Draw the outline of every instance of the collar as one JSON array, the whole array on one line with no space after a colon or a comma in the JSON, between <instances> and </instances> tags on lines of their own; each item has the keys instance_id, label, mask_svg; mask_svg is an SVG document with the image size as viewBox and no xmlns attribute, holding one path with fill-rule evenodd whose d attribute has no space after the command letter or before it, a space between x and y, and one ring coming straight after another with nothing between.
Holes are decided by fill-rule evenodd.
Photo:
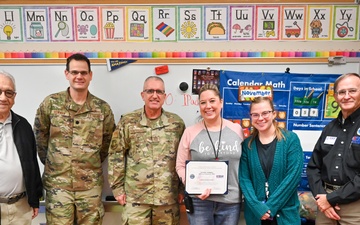
<instances>
[{"instance_id":1,"label":"collar","mask_svg":"<svg viewBox=\"0 0 360 225\"><path fill-rule=\"evenodd\" d=\"M169 122L168 118L165 114L165 110L161 109L161 116L156 119L154 119L154 121L157 120L155 124L152 127L151 122L151 120L150 119L146 117L145 110L145 109L143 106L141 113L140 125L148 127L158 128L161 127L169 126L170 123Z\"/></svg>"},{"instance_id":2,"label":"collar","mask_svg":"<svg viewBox=\"0 0 360 225\"><path fill-rule=\"evenodd\" d=\"M4 122L3 125L10 124L12 123L12 112L10 109L9 115Z\"/></svg>"},{"instance_id":3,"label":"collar","mask_svg":"<svg viewBox=\"0 0 360 225\"><path fill-rule=\"evenodd\" d=\"M73 101L73 100L70 95L69 88L67 88L66 93L66 104L65 104L67 109L70 110L74 111L78 113L82 113L90 111L92 111L93 105L91 104L91 100L92 96L90 92L88 90L88 94L86 100L83 105L80 105Z\"/></svg>"},{"instance_id":4,"label":"collar","mask_svg":"<svg viewBox=\"0 0 360 225\"><path fill-rule=\"evenodd\" d=\"M360 108L358 108L358 109L348 116L349 117L345 119L344 124L348 123L356 122L360 120ZM340 111L338 115L337 120L340 124L343 124L342 121L343 116L342 115L342 111Z\"/></svg>"}]
</instances>

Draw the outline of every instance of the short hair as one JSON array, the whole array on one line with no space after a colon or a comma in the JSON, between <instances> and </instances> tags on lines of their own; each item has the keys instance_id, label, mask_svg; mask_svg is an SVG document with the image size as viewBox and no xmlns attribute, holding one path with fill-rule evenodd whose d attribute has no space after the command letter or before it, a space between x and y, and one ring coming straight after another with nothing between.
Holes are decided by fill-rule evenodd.
<instances>
[{"instance_id":1,"label":"short hair","mask_svg":"<svg viewBox=\"0 0 360 225\"><path fill-rule=\"evenodd\" d=\"M212 84L211 84L207 83L209 84L204 84L200 89L198 95L200 99L200 95L205 91L206 91L210 90L214 92L216 96L218 96L221 100L221 95L219 90L217 86L218 85Z\"/></svg>"},{"instance_id":2,"label":"short hair","mask_svg":"<svg viewBox=\"0 0 360 225\"><path fill-rule=\"evenodd\" d=\"M152 79L157 80L162 82L164 86L164 92L165 90L165 84L162 78L158 76L150 76L145 79L143 89L145 89L145 85L147 82L148 81Z\"/></svg>"},{"instance_id":3,"label":"short hair","mask_svg":"<svg viewBox=\"0 0 360 225\"><path fill-rule=\"evenodd\" d=\"M1 70L0 73L0 75L2 75L10 79L13 85L14 89L14 91L16 91L16 87L15 78L9 73L5 71Z\"/></svg>"},{"instance_id":4,"label":"short hair","mask_svg":"<svg viewBox=\"0 0 360 225\"><path fill-rule=\"evenodd\" d=\"M66 66L66 70L68 71L70 70L69 65L72 60L81 61L85 61L88 65L89 73L91 70L91 66L90 61L85 55L78 53L72 55L67 58Z\"/></svg>"},{"instance_id":5,"label":"short hair","mask_svg":"<svg viewBox=\"0 0 360 225\"><path fill-rule=\"evenodd\" d=\"M337 78L334 84L334 91L337 92L337 87L340 81L350 76L354 76L359 78L360 80L360 75L356 73L348 73L344 74Z\"/></svg>"}]
</instances>

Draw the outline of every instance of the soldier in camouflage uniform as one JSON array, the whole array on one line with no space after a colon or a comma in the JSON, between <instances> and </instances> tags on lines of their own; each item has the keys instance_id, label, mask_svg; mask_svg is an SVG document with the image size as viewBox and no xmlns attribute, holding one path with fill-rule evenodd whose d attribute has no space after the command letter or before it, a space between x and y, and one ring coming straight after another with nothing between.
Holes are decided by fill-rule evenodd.
<instances>
[{"instance_id":1,"label":"soldier in camouflage uniform","mask_svg":"<svg viewBox=\"0 0 360 225\"><path fill-rule=\"evenodd\" d=\"M163 79L153 76L145 80L143 91L141 93L142 98L145 103L144 107L122 116L113 134L111 144L109 151L109 182L115 198L121 205L125 205L122 220L123 224L136 225L148 225L153 224L170 225L175 225L179 224L179 207L178 202L179 186L180 182L175 170L175 167L178 145L185 126L183 121L178 115L163 110L162 107L166 97Z\"/></svg>"},{"instance_id":2,"label":"soldier in camouflage uniform","mask_svg":"<svg viewBox=\"0 0 360 225\"><path fill-rule=\"evenodd\" d=\"M92 76L89 59L82 54L74 54L67 59L65 75L71 86L65 91L53 94L45 98L38 108L35 119L34 130L36 138L39 158L44 165L43 183L46 190L46 219L48 225L74 224L81 225L102 224L102 219L104 215L104 209L101 199L103 181L102 168L102 163L107 156L112 133L115 127L114 117L110 106L104 101L91 94L88 89Z\"/></svg>"}]
</instances>

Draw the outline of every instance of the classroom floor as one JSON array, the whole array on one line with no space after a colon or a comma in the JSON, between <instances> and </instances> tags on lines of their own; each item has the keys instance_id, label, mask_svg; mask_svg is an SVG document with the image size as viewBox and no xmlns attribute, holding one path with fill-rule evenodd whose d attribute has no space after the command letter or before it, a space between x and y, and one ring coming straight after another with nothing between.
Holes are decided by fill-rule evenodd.
<instances>
[{"instance_id":1,"label":"classroom floor","mask_svg":"<svg viewBox=\"0 0 360 225\"><path fill-rule=\"evenodd\" d=\"M110 225L119 224L120 214L122 212L110 212L112 213L107 212L103 220L103 225ZM39 213L38 217L37 217L32 221L32 225L44 225L46 224L45 215L44 213ZM189 225L187 220L185 208L182 204L182 206L180 209L181 213L180 218L180 225ZM238 225L246 225L246 224L243 217L243 213L242 213L240 221Z\"/></svg>"}]
</instances>

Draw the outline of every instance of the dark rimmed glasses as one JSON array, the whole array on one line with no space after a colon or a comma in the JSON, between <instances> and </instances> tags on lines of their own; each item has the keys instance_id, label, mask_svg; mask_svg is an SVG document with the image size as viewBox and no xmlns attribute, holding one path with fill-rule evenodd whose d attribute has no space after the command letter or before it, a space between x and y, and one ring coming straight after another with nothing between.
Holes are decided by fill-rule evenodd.
<instances>
[{"instance_id":1,"label":"dark rimmed glasses","mask_svg":"<svg viewBox=\"0 0 360 225\"><path fill-rule=\"evenodd\" d=\"M0 94L1 96L3 92L7 98L11 98L17 93L15 91L9 90L4 90L6 91L0 90Z\"/></svg>"}]
</instances>

